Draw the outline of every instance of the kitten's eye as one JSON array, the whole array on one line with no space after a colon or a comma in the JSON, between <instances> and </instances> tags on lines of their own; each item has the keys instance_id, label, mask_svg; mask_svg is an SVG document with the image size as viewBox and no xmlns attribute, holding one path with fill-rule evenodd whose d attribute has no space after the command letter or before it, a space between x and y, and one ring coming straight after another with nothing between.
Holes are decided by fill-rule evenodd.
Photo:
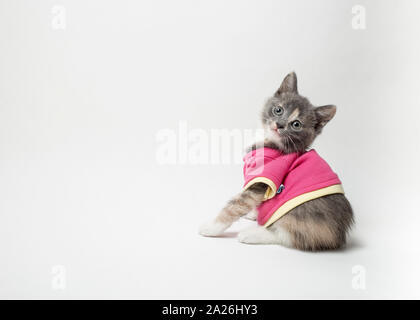
<instances>
[{"instance_id":1,"label":"kitten's eye","mask_svg":"<svg viewBox=\"0 0 420 320\"><path fill-rule=\"evenodd\" d=\"M273 107L272 111L275 116L279 116L283 114L284 110L283 108L279 106L274 106L276 107Z\"/></svg>"},{"instance_id":2,"label":"kitten's eye","mask_svg":"<svg viewBox=\"0 0 420 320\"><path fill-rule=\"evenodd\" d=\"M302 125L300 121L296 120L292 122L291 125L292 129L296 131L298 131L302 129Z\"/></svg>"}]
</instances>

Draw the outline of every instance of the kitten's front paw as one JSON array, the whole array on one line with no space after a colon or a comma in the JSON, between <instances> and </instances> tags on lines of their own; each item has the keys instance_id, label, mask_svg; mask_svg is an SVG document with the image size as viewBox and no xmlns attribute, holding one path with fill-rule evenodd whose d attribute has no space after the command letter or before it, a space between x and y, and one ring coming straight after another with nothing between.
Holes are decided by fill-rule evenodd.
<instances>
[{"instance_id":1,"label":"kitten's front paw","mask_svg":"<svg viewBox=\"0 0 420 320\"><path fill-rule=\"evenodd\" d=\"M199 230L199 233L204 236L213 237L222 235L224 233L223 232L230 226L223 223L216 221L212 221L202 225Z\"/></svg>"},{"instance_id":2,"label":"kitten's front paw","mask_svg":"<svg viewBox=\"0 0 420 320\"><path fill-rule=\"evenodd\" d=\"M262 239L261 238L261 227L257 226L256 227L252 227L244 230L240 232L239 233L237 237L239 241L239 242L247 244L257 244L261 243Z\"/></svg>"}]
</instances>

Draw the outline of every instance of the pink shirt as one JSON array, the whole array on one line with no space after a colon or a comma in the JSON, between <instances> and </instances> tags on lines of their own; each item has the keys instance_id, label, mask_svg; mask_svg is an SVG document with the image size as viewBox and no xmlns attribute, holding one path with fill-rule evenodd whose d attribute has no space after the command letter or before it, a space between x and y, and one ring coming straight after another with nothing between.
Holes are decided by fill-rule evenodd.
<instances>
[{"instance_id":1,"label":"pink shirt","mask_svg":"<svg viewBox=\"0 0 420 320\"><path fill-rule=\"evenodd\" d=\"M245 189L255 183L262 182L266 183L269 187L266 194L266 200L257 208L258 212L258 217L257 221L261 225L271 224L295 207L305 202L328 194L337 193L344 193L341 187L341 182L338 177L332 170L328 164L319 156L315 150L311 150L301 154L296 153L288 154L282 154L279 150L268 148L261 148L250 152L244 156L244 167Z\"/></svg>"}]
</instances>

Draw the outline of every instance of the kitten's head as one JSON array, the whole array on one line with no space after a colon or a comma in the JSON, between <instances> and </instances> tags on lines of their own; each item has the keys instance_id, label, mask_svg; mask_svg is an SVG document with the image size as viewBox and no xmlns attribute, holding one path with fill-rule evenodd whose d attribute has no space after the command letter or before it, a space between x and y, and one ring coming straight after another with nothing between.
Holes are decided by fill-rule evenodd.
<instances>
[{"instance_id":1,"label":"kitten's head","mask_svg":"<svg viewBox=\"0 0 420 320\"><path fill-rule=\"evenodd\" d=\"M266 137L270 142L275 144L283 153L304 152L311 145L317 135L321 133L322 129L328 121L332 119L336 112L336 107L332 105L328 105L319 107L315 107L304 97L298 94L296 73L292 72L285 77L280 87L275 93L267 102L264 107L262 114L263 125L266 132Z\"/></svg>"}]
</instances>

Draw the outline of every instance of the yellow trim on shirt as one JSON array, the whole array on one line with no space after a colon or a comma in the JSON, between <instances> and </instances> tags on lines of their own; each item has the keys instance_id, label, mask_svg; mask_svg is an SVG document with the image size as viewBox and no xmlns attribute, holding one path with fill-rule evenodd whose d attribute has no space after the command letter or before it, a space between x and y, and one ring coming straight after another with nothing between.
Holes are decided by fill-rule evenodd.
<instances>
[{"instance_id":1,"label":"yellow trim on shirt","mask_svg":"<svg viewBox=\"0 0 420 320\"><path fill-rule=\"evenodd\" d=\"M250 187L252 185L256 183L263 183L267 184L268 187L264 196L264 201L272 198L276 195L277 189L276 184L271 180L265 177L256 177L248 182L243 189L244 191Z\"/></svg>"},{"instance_id":2,"label":"yellow trim on shirt","mask_svg":"<svg viewBox=\"0 0 420 320\"><path fill-rule=\"evenodd\" d=\"M331 194L335 194L339 193L344 194L344 191L341 184L336 184L338 185L334 185L320 189L302 194L285 202L281 207L277 209L267 222L264 225L264 227L268 227L279 219L291 210L305 202L324 196Z\"/></svg>"}]
</instances>

